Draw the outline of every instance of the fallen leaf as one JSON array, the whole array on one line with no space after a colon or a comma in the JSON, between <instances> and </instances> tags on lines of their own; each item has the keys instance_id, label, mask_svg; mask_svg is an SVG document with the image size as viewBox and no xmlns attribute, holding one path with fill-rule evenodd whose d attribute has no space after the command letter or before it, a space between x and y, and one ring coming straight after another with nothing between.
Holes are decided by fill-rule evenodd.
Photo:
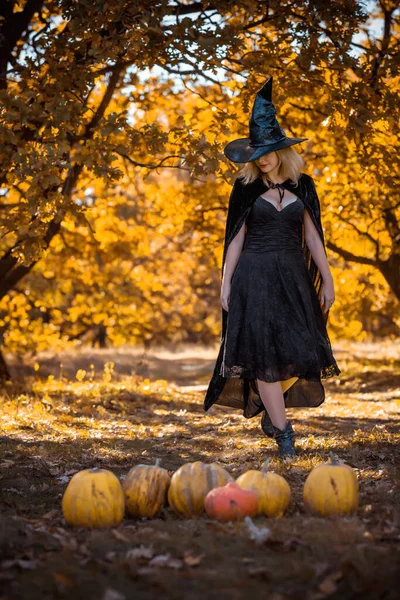
<instances>
[{"instance_id":1,"label":"fallen leaf","mask_svg":"<svg viewBox=\"0 0 400 600\"><path fill-rule=\"evenodd\" d=\"M73 582L69 576L63 573L59 572L52 572L51 575L53 577L54 581L61 589L71 587L73 584Z\"/></svg>"},{"instance_id":2,"label":"fallen leaf","mask_svg":"<svg viewBox=\"0 0 400 600\"><path fill-rule=\"evenodd\" d=\"M191 552L193 551L185 551L183 557L184 563L188 566L195 566L199 565L201 561L205 554L204 553L196 556Z\"/></svg>"},{"instance_id":3,"label":"fallen leaf","mask_svg":"<svg viewBox=\"0 0 400 600\"><path fill-rule=\"evenodd\" d=\"M43 515L43 519L50 520L58 516L59 516L59 512L57 509L53 509Z\"/></svg>"},{"instance_id":4,"label":"fallen leaf","mask_svg":"<svg viewBox=\"0 0 400 600\"><path fill-rule=\"evenodd\" d=\"M183 567L183 561L175 558L171 557L170 553L163 555L159 555L153 558L148 564L149 567L163 567L170 568L179 569Z\"/></svg>"},{"instance_id":5,"label":"fallen leaf","mask_svg":"<svg viewBox=\"0 0 400 600\"><path fill-rule=\"evenodd\" d=\"M264 580L268 580L270 577L268 571L266 567L258 566L252 566L248 568L248 572L251 577L256 577L260 578ZM267 598L270 598L269 594Z\"/></svg>"},{"instance_id":6,"label":"fallen leaf","mask_svg":"<svg viewBox=\"0 0 400 600\"><path fill-rule=\"evenodd\" d=\"M0 568L5 569L11 568L17 566L21 568L23 570L32 570L36 568L38 563L34 560L12 559L9 560L6 560L1 562Z\"/></svg>"},{"instance_id":7,"label":"fallen leaf","mask_svg":"<svg viewBox=\"0 0 400 600\"><path fill-rule=\"evenodd\" d=\"M15 461L6 459L7 460L3 460L0 464L0 467L7 468L9 468L15 464Z\"/></svg>"},{"instance_id":8,"label":"fallen leaf","mask_svg":"<svg viewBox=\"0 0 400 600\"><path fill-rule=\"evenodd\" d=\"M249 534L250 539L259 545L263 544L263 543L270 538L271 533L270 529L257 527L249 516L246 516L244 520L246 524Z\"/></svg>"},{"instance_id":9,"label":"fallen leaf","mask_svg":"<svg viewBox=\"0 0 400 600\"><path fill-rule=\"evenodd\" d=\"M138 533L147 535L151 535L153 534L155 530L153 528L146 526L138 528Z\"/></svg>"},{"instance_id":10,"label":"fallen leaf","mask_svg":"<svg viewBox=\"0 0 400 600\"><path fill-rule=\"evenodd\" d=\"M154 552L151 548L141 545L139 546L131 549L127 551L125 557L131 559L136 559L141 558L150 559L154 556Z\"/></svg>"},{"instance_id":11,"label":"fallen leaf","mask_svg":"<svg viewBox=\"0 0 400 600\"><path fill-rule=\"evenodd\" d=\"M154 575L154 569L151 568L147 566L143 567L138 568L135 574L136 575L143 576L152 575L150 576Z\"/></svg>"},{"instance_id":12,"label":"fallen leaf","mask_svg":"<svg viewBox=\"0 0 400 600\"><path fill-rule=\"evenodd\" d=\"M103 600L125 600L127 597L116 590L111 588L107 588L103 596Z\"/></svg>"},{"instance_id":13,"label":"fallen leaf","mask_svg":"<svg viewBox=\"0 0 400 600\"><path fill-rule=\"evenodd\" d=\"M22 491L18 490L15 488L3 488L4 493L5 492L8 492L16 494L22 496L24 495Z\"/></svg>"},{"instance_id":14,"label":"fallen leaf","mask_svg":"<svg viewBox=\"0 0 400 600\"><path fill-rule=\"evenodd\" d=\"M338 570L331 573L325 577L323 581L319 585L319 589L323 594L329 595L337 591L337 581L341 579L343 575L342 571Z\"/></svg>"},{"instance_id":15,"label":"fallen leaf","mask_svg":"<svg viewBox=\"0 0 400 600\"><path fill-rule=\"evenodd\" d=\"M125 535L121 532L116 529L112 529L111 532L114 537L118 540L124 542L130 542L131 540Z\"/></svg>"},{"instance_id":16,"label":"fallen leaf","mask_svg":"<svg viewBox=\"0 0 400 600\"><path fill-rule=\"evenodd\" d=\"M255 562L257 561L253 558L247 557L245 557L241 559L243 563L248 564L250 564Z\"/></svg>"},{"instance_id":17,"label":"fallen leaf","mask_svg":"<svg viewBox=\"0 0 400 600\"><path fill-rule=\"evenodd\" d=\"M105 560L109 561L107 562L112 562L115 558L117 555L118 554L114 551L109 551L111 552L107 552L105 556Z\"/></svg>"}]
</instances>

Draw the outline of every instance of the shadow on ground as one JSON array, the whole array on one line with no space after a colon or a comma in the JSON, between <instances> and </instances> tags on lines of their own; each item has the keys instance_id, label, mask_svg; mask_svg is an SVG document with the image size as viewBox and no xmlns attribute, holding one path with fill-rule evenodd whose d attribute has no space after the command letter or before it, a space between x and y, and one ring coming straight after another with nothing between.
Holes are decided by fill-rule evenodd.
<instances>
[{"instance_id":1,"label":"shadow on ground","mask_svg":"<svg viewBox=\"0 0 400 600\"><path fill-rule=\"evenodd\" d=\"M399 523L399 434L397 361L392 362L386 373L379 373L379 353L373 356L375 363L343 354L347 367L339 386L334 379L326 382L326 402L316 409L291 409L287 414L294 424L298 457L288 464L278 459L274 441L262 435L258 417L246 421L239 412L216 406L205 414L202 403L205 390L195 387L212 365L212 359L182 359L160 358L151 364L149 388L144 392L131 376L132 358L97 351L97 355L73 356L70 363L63 357L63 378L59 384L46 385L47 374L56 374L60 364L54 359L39 360L41 384L35 388L30 365L18 372L22 379L4 393L0 411L0 582L4 599L44 600L70 597L101 600L147 599L183 599L268 597L274 600L304 599L397 598L400 532ZM61 498L72 475L82 469L97 466L112 470L122 481L129 469L137 463L153 464L158 457L171 474L184 463L198 460L221 463L234 477L250 469L259 469L267 457L272 457L270 468L286 478L292 491L290 507L282 519L255 518L256 526L270 528L270 537L260 546L253 541L245 524L219 524L206 518L182 519L165 506L158 518L149 520L125 518L119 527L107 530L87 531L66 526L61 509ZM361 503L356 514L346 517L319 518L306 512L302 495L305 479L312 468L327 459L332 451L355 469L360 483ZM96 359L93 385L75 380L76 369L89 369ZM112 359L115 364L112 382L101 382L103 365ZM150 563L156 557L162 557L163 567Z\"/></svg>"}]
</instances>

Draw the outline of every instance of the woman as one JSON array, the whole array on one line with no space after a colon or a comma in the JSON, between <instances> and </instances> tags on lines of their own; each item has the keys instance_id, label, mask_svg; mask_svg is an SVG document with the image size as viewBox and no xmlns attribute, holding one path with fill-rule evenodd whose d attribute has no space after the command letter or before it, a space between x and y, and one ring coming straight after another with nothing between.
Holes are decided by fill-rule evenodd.
<instances>
[{"instance_id":1,"label":"woman","mask_svg":"<svg viewBox=\"0 0 400 600\"><path fill-rule=\"evenodd\" d=\"M272 77L257 94L250 121L250 137L230 142L225 149L226 156L235 162L245 163L232 190L228 212L222 272L221 301L223 312L223 322L220 352L205 399L205 410L215 403L241 408L248 419L263 411L262 426L265 433L275 438L282 458L296 456L293 426L286 418L286 406L318 406L325 399L321 380L341 373L333 355L326 327L328 312L334 301L334 286L326 256L318 198L312 178L301 171L305 161L291 146L305 140L300 138L287 138L277 121L272 101Z\"/></svg>"}]
</instances>

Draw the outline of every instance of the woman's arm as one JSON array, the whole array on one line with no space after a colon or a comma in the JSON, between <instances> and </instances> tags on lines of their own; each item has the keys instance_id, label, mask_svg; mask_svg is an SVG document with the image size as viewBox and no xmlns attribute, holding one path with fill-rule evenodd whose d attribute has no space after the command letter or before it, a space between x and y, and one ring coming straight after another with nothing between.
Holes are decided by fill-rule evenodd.
<instances>
[{"instance_id":1,"label":"woman's arm","mask_svg":"<svg viewBox=\"0 0 400 600\"><path fill-rule=\"evenodd\" d=\"M229 245L226 254L221 287L221 303L224 310L228 311L232 275L236 267L243 248L246 232L246 225L244 222L241 228Z\"/></svg>"},{"instance_id":2,"label":"woman's arm","mask_svg":"<svg viewBox=\"0 0 400 600\"><path fill-rule=\"evenodd\" d=\"M305 240L312 256L312 257L320 271L323 279L323 288L321 298L321 306L324 305L324 311L327 311L333 303L335 298L333 279L322 242L315 226L306 208L304 214Z\"/></svg>"}]
</instances>

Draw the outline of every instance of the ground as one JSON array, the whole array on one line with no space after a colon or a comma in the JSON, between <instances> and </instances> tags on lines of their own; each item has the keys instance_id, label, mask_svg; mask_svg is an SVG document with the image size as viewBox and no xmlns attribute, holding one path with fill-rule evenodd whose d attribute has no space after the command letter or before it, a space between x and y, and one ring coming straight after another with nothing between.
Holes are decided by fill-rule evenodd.
<instances>
[{"instance_id":1,"label":"ground","mask_svg":"<svg viewBox=\"0 0 400 600\"><path fill-rule=\"evenodd\" d=\"M91 600L155 599L246 598L250 595L271 600L337 598L397 598L400 533L399 502L399 457L400 347L394 343L342 343L333 348L343 374L325 381L326 402L316 409L292 409L287 412L295 428L298 457L287 463L278 459L275 442L262 434L259 417L246 421L240 412L216 406L205 414L202 403L217 351L192 348L181 352L150 352L143 356L131 348L103 350L84 349L59 355L41 354L30 360L8 358L14 380L1 391L0 420L0 600L69 598ZM252 520L257 527L271 530L264 543L253 542L246 523L219 524L206 518L186 519L176 516L166 506L158 519L125 519L120 526L106 530L73 529L64 522L60 501L71 475L82 469L97 466L112 470L122 480L132 466L139 463L153 464L158 457L171 474L187 461L219 462L235 477L252 468L260 468L267 457L272 457L270 468L288 479L293 497L285 517L275 519L259 517ZM323 518L309 515L303 503L302 490L307 475L315 465L327 460L331 451L357 471L362 503L354 516Z\"/></svg>"}]
</instances>

